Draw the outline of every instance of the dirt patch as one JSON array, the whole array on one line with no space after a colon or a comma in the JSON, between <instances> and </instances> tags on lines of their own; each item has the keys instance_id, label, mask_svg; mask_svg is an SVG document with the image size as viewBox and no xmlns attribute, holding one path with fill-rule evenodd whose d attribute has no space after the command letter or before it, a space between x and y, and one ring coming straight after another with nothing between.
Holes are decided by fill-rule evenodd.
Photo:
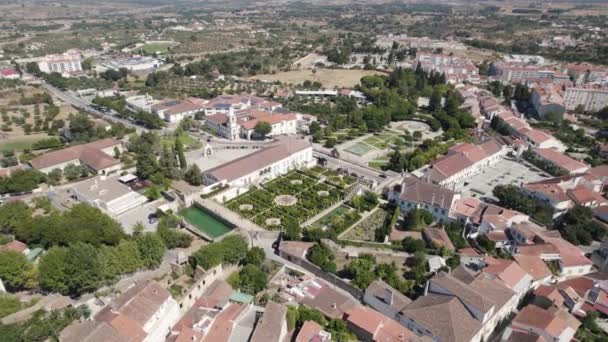
<instances>
[{"instance_id":1,"label":"dirt patch","mask_svg":"<svg viewBox=\"0 0 608 342\"><path fill-rule=\"evenodd\" d=\"M383 74L377 71L363 70L322 69L317 69L315 73L313 70L297 70L285 72L279 72L275 74L265 74L253 76L249 79L274 82L277 81L287 84L300 84L307 80L314 82L319 82L326 88L335 88L352 87L359 83L360 79L364 76Z\"/></svg>"}]
</instances>

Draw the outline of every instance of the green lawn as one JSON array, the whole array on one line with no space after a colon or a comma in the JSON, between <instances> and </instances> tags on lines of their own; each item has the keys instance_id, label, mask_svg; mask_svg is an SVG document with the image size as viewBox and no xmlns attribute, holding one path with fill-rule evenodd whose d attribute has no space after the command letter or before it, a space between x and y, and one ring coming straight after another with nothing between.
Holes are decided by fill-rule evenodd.
<instances>
[{"instance_id":1,"label":"green lawn","mask_svg":"<svg viewBox=\"0 0 608 342\"><path fill-rule=\"evenodd\" d=\"M11 138L4 140L0 140L0 152L16 150L18 151L22 151L25 149L30 149L33 144L38 141L49 137L45 135L44 136L40 135L34 135L32 136L27 136Z\"/></svg>"},{"instance_id":2,"label":"green lawn","mask_svg":"<svg viewBox=\"0 0 608 342\"><path fill-rule=\"evenodd\" d=\"M309 228L314 229L320 229L330 224L336 217L343 216L343 215L351 210L351 208L344 205L341 205L316 221L312 223L309 227Z\"/></svg>"},{"instance_id":3,"label":"green lawn","mask_svg":"<svg viewBox=\"0 0 608 342\"><path fill-rule=\"evenodd\" d=\"M195 149L193 148L198 148L202 146L201 142L195 138L189 135L184 133L179 138L183 145L186 149L190 148ZM173 147L173 146L175 139L174 137L162 137L160 143L161 141L161 146Z\"/></svg>"},{"instance_id":4,"label":"green lawn","mask_svg":"<svg viewBox=\"0 0 608 342\"><path fill-rule=\"evenodd\" d=\"M152 54L156 52L163 52L167 51L169 47L170 47L176 44L173 43L152 43L148 44L145 44L140 48L148 54Z\"/></svg>"}]
</instances>

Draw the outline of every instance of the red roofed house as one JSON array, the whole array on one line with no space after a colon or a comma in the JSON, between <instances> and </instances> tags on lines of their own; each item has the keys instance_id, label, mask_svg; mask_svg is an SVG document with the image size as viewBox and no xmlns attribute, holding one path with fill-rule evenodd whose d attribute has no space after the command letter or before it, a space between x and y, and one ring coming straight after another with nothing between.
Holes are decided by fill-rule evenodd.
<instances>
[{"instance_id":1,"label":"red roofed house","mask_svg":"<svg viewBox=\"0 0 608 342\"><path fill-rule=\"evenodd\" d=\"M89 342L126 341L133 342L164 341L169 332L171 327L179 318L179 306L168 291L162 287L156 282L151 281L140 283L129 289L123 294L96 314L93 321L74 322L61 332L60 340L66 342L80 342L85 341Z\"/></svg>"},{"instance_id":2,"label":"red roofed house","mask_svg":"<svg viewBox=\"0 0 608 342\"><path fill-rule=\"evenodd\" d=\"M38 170L47 174L55 169L63 169L70 164L75 165L81 165L86 167L96 174L108 175L120 171L122 167L120 160L114 158L114 152L116 148L121 154L124 149L122 142L111 138L107 138L85 144L77 145L40 155L28 162L33 168Z\"/></svg>"},{"instance_id":3,"label":"red roofed house","mask_svg":"<svg viewBox=\"0 0 608 342\"><path fill-rule=\"evenodd\" d=\"M323 329L324 328L314 321L305 321L300 330L294 342L326 342L331 340L331 334Z\"/></svg>"},{"instance_id":4,"label":"red roofed house","mask_svg":"<svg viewBox=\"0 0 608 342\"><path fill-rule=\"evenodd\" d=\"M394 320L370 308L362 306L357 306L348 312L346 320L350 330L354 331L360 341L397 342L404 342L430 340L430 338L418 336L411 331Z\"/></svg>"},{"instance_id":5,"label":"red roofed house","mask_svg":"<svg viewBox=\"0 0 608 342\"><path fill-rule=\"evenodd\" d=\"M568 321L563 319L556 314L533 305L528 305L521 310L512 322L512 329L515 331L530 333L543 337L547 341L552 341L567 342L572 340L580 323L577 325L571 326Z\"/></svg>"},{"instance_id":6,"label":"red roofed house","mask_svg":"<svg viewBox=\"0 0 608 342\"><path fill-rule=\"evenodd\" d=\"M0 69L0 79L19 79L21 76L15 69L11 68L3 68L5 69Z\"/></svg>"}]
</instances>

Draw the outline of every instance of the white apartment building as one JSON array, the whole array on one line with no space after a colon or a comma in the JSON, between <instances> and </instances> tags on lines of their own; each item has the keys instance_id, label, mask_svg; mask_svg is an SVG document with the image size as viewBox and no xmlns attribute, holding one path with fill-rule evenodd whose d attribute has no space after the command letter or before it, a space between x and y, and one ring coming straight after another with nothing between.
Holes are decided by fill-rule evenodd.
<instances>
[{"instance_id":1,"label":"white apartment building","mask_svg":"<svg viewBox=\"0 0 608 342\"><path fill-rule=\"evenodd\" d=\"M71 190L72 194L80 201L88 204L101 210L114 217L142 205L147 202L147 198L132 190L127 186L118 181L116 178L107 178L103 176L92 178L83 182L78 183L73 186Z\"/></svg>"},{"instance_id":2,"label":"white apartment building","mask_svg":"<svg viewBox=\"0 0 608 342\"><path fill-rule=\"evenodd\" d=\"M574 110L579 106L583 106L585 111L592 111L590 112L598 111L608 106L608 88L594 88L576 87L566 88L564 96L565 107L569 110Z\"/></svg>"}]
</instances>

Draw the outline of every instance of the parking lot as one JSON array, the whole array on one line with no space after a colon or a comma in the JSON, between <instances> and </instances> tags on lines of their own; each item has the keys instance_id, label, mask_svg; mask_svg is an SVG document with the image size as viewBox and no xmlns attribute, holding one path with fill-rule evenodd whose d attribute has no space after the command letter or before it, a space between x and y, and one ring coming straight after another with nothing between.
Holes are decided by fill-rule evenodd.
<instances>
[{"instance_id":1,"label":"parking lot","mask_svg":"<svg viewBox=\"0 0 608 342\"><path fill-rule=\"evenodd\" d=\"M464 197L486 197L496 199L492 194L493 188L498 185L506 185L511 184L519 186L522 182L525 183L533 182L549 178L551 177L543 171L532 165L524 161L519 162L504 158L496 164L483 170L478 174L469 178L463 183L457 184L456 190L461 192Z\"/></svg>"}]
</instances>

